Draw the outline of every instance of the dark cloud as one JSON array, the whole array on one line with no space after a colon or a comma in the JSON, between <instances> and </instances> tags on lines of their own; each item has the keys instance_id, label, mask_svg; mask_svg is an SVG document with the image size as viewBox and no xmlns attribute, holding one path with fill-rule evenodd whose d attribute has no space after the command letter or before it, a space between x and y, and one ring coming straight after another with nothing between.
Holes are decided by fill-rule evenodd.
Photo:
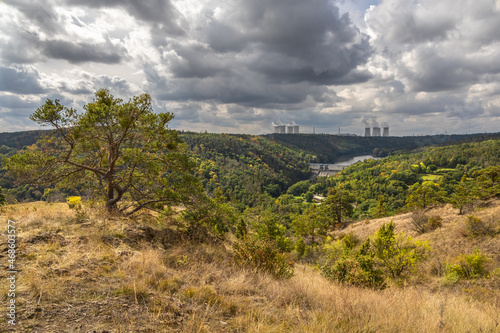
<instances>
[{"instance_id":1,"label":"dark cloud","mask_svg":"<svg viewBox=\"0 0 500 333\"><path fill-rule=\"evenodd\" d=\"M222 61L206 47L204 45L196 44L194 45L185 46L179 45L175 47L177 56L173 57L170 61L170 69L175 76L179 78L201 78L210 77L229 72L228 64Z\"/></svg>"},{"instance_id":2,"label":"dark cloud","mask_svg":"<svg viewBox=\"0 0 500 333\"><path fill-rule=\"evenodd\" d=\"M170 0L110 0L106 1L96 0L81 1L77 0L67 0L68 4L76 6L82 6L94 8L105 8L116 7L124 9L132 16L144 22L150 23L152 27L152 31L155 35L168 34L172 34L178 36L183 35L185 32L183 27L187 22L171 2Z\"/></svg>"},{"instance_id":3,"label":"dark cloud","mask_svg":"<svg viewBox=\"0 0 500 333\"><path fill-rule=\"evenodd\" d=\"M234 67L243 66L265 75L274 82L297 82L308 81L316 84L325 85L335 84L358 66L365 63L372 52L368 40L368 36L361 33L352 23L347 14L339 15L339 9L326 0L315 0L306 2L297 0L261 1L244 2L229 15L222 18L212 17L206 28L205 40L215 53L241 52L242 60L236 60L232 54L227 56L227 60L234 63Z\"/></svg>"},{"instance_id":4,"label":"dark cloud","mask_svg":"<svg viewBox=\"0 0 500 333\"><path fill-rule=\"evenodd\" d=\"M66 60L71 63L94 62L108 64L116 64L121 62L123 57L123 53L125 53L125 49L121 48L120 52L116 51L110 42L103 44L93 44L85 42L80 42L74 43L69 41L59 40L49 40L40 42L40 47L43 54L49 58Z\"/></svg>"},{"instance_id":5,"label":"dark cloud","mask_svg":"<svg viewBox=\"0 0 500 333\"><path fill-rule=\"evenodd\" d=\"M36 101L23 99L16 95L8 94L0 94L0 108L16 109L20 109L35 108L39 106L39 101L37 98Z\"/></svg>"},{"instance_id":6,"label":"dark cloud","mask_svg":"<svg viewBox=\"0 0 500 333\"><path fill-rule=\"evenodd\" d=\"M322 132L336 132L349 126L363 132L362 116L382 122L400 122L399 134L414 126L419 131L442 131L448 121L453 128L462 130L465 122L479 128L482 119L494 119L483 123L486 128L493 128L500 103L500 53L499 44L500 14L497 0L473 2L393 0L308 0L218 0L202 1L160 0L58 1L4 0L1 5L11 10L0 23L0 92L0 121L19 122L19 115L31 114L34 101L45 95L69 98L66 104L80 108L91 99L96 90L107 86L116 96L125 99L143 91L150 93L155 101L155 110L175 112L175 123L191 127L260 133L270 131L270 122L279 118Z\"/></svg>"},{"instance_id":7,"label":"dark cloud","mask_svg":"<svg viewBox=\"0 0 500 333\"><path fill-rule=\"evenodd\" d=\"M164 100L183 101L206 101L225 104L236 104L249 108L268 108L297 107L308 100L319 103L333 101L337 96L325 86L353 84L367 81L372 77L368 71L358 70L358 66L365 64L372 53L368 36L363 34L352 23L347 14L340 15L338 8L326 0L315 0L311 2L280 0L271 2L261 1L244 2L219 16L209 9L201 14L205 18L194 25L189 42L181 39L168 45L171 52L165 58L166 71L149 67L145 70L157 98Z\"/></svg>"},{"instance_id":8,"label":"dark cloud","mask_svg":"<svg viewBox=\"0 0 500 333\"><path fill-rule=\"evenodd\" d=\"M114 94L122 96L131 96L131 88L129 82L122 78L116 76L112 77L105 75L101 75L95 76L88 73L84 73L75 81L61 82L58 89L62 91L77 95L91 95L100 89L107 88Z\"/></svg>"},{"instance_id":9,"label":"dark cloud","mask_svg":"<svg viewBox=\"0 0 500 333\"><path fill-rule=\"evenodd\" d=\"M415 63L413 67L419 70L407 74L412 81L413 90L431 92L444 91L457 89L468 86L478 78L477 74L470 70L466 60L462 58L453 57L449 56L445 58L439 55L434 48L423 48L415 52Z\"/></svg>"},{"instance_id":10,"label":"dark cloud","mask_svg":"<svg viewBox=\"0 0 500 333\"><path fill-rule=\"evenodd\" d=\"M8 26L4 31L11 38L9 39L0 40L0 54L4 64L32 64L40 60L40 53L37 47L35 46L38 42L38 37L36 33L32 32L12 26Z\"/></svg>"},{"instance_id":11,"label":"dark cloud","mask_svg":"<svg viewBox=\"0 0 500 333\"><path fill-rule=\"evenodd\" d=\"M229 22L228 23L222 22L216 20L212 20L210 24L204 29L205 35L206 40L214 52L218 53L239 52L243 51L246 46L247 46L248 42L243 34L238 31L235 27L231 26Z\"/></svg>"},{"instance_id":12,"label":"dark cloud","mask_svg":"<svg viewBox=\"0 0 500 333\"><path fill-rule=\"evenodd\" d=\"M45 92L46 90L40 85L39 80L40 76L38 71L34 67L30 66L16 66L12 67L0 67L0 91L3 91L20 94L40 94Z\"/></svg>"}]
</instances>

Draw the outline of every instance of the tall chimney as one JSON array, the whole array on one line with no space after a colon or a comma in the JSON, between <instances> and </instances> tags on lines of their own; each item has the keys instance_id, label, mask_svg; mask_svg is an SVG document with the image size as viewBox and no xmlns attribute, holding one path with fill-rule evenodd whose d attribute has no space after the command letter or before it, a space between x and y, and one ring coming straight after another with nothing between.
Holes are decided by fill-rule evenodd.
<instances>
[{"instance_id":1,"label":"tall chimney","mask_svg":"<svg viewBox=\"0 0 500 333\"><path fill-rule=\"evenodd\" d=\"M390 127L387 126L383 127L383 135L384 137L388 137L389 135L389 128Z\"/></svg>"},{"instance_id":2,"label":"tall chimney","mask_svg":"<svg viewBox=\"0 0 500 333\"><path fill-rule=\"evenodd\" d=\"M365 137L369 137L371 136L370 127L365 127Z\"/></svg>"},{"instance_id":3,"label":"tall chimney","mask_svg":"<svg viewBox=\"0 0 500 333\"><path fill-rule=\"evenodd\" d=\"M379 137L381 136L380 127L373 127L373 133L372 133L375 138L375 136Z\"/></svg>"}]
</instances>

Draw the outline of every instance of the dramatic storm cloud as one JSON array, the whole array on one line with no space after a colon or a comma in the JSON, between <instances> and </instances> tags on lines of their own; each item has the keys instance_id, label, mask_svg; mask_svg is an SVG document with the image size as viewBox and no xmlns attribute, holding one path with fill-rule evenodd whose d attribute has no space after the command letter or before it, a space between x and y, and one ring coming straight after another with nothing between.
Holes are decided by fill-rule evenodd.
<instances>
[{"instance_id":1,"label":"dramatic storm cloud","mask_svg":"<svg viewBox=\"0 0 500 333\"><path fill-rule=\"evenodd\" d=\"M0 132L37 128L27 117L48 98L58 98L70 106L81 108L99 88L107 87L116 95L124 99L145 92L152 95L156 110L174 112L173 127L185 130L245 133L267 133L271 131L271 122L279 119L300 124L302 133L310 131L333 133L341 127L343 132L364 134L363 120L370 119L389 124L394 135L498 131L500 109L500 2L492 0L467 1L361 0L344 1L322 0L213 0L203 1L167 0L121 1L73 0L40 2L32 0L0 1Z\"/></svg>"}]
</instances>

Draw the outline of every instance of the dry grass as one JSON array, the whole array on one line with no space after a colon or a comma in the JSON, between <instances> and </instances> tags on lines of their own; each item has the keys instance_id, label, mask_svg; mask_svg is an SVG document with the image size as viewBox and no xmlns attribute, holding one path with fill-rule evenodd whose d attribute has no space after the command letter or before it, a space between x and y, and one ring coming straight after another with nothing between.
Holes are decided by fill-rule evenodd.
<instances>
[{"instance_id":1,"label":"dry grass","mask_svg":"<svg viewBox=\"0 0 500 333\"><path fill-rule=\"evenodd\" d=\"M406 332L495 332L500 330L500 300L497 286L500 276L483 279L466 284L444 285L432 260L421 266L421 274L401 287L395 286L379 291L342 286L328 282L312 266L298 265L291 280L279 281L268 276L234 266L228 248L198 244L182 243L166 245L155 242L138 226L146 224L157 229L166 225L154 219L127 219L108 217L103 211L85 208L85 221L75 219L75 212L63 204L34 203L4 207L2 214L18 223L20 229L17 262L21 270L18 283L18 325L15 332L85 332L92 331L129 332ZM441 215L444 221L443 228L421 235L414 234L409 227L409 214L354 224L347 229L363 239L374 233L382 223L394 220L398 230L420 238L430 240L435 251L434 260L439 263L469 249L479 248L497 261L499 248L498 237L467 238L460 235L460 218L448 206L432 210L431 215ZM500 204L473 213L480 218L500 213ZM6 302L6 282L0 285L0 299ZM0 321L0 331L8 331L9 327L3 317ZM1 218L0 224L5 226L5 218ZM5 235L0 240L5 244Z\"/></svg>"}]
</instances>

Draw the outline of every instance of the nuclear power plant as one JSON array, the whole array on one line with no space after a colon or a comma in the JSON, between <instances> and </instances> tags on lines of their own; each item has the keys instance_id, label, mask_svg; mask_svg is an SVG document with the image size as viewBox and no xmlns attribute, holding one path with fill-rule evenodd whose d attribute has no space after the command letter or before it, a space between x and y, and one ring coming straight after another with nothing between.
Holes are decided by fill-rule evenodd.
<instances>
[{"instance_id":1,"label":"nuclear power plant","mask_svg":"<svg viewBox=\"0 0 500 333\"><path fill-rule=\"evenodd\" d=\"M275 134L298 134L299 132L299 125L297 125L294 121L290 124L285 124L280 121L277 122L279 123L273 123L274 131Z\"/></svg>"},{"instance_id":2,"label":"nuclear power plant","mask_svg":"<svg viewBox=\"0 0 500 333\"><path fill-rule=\"evenodd\" d=\"M373 119L370 121L366 119L363 119L363 123L365 124L365 132L364 136L367 137L373 136L374 137L378 137L382 136L387 137L389 136L389 126L385 123L383 127L383 131L381 134L381 129L379 125L375 119Z\"/></svg>"}]
</instances>

